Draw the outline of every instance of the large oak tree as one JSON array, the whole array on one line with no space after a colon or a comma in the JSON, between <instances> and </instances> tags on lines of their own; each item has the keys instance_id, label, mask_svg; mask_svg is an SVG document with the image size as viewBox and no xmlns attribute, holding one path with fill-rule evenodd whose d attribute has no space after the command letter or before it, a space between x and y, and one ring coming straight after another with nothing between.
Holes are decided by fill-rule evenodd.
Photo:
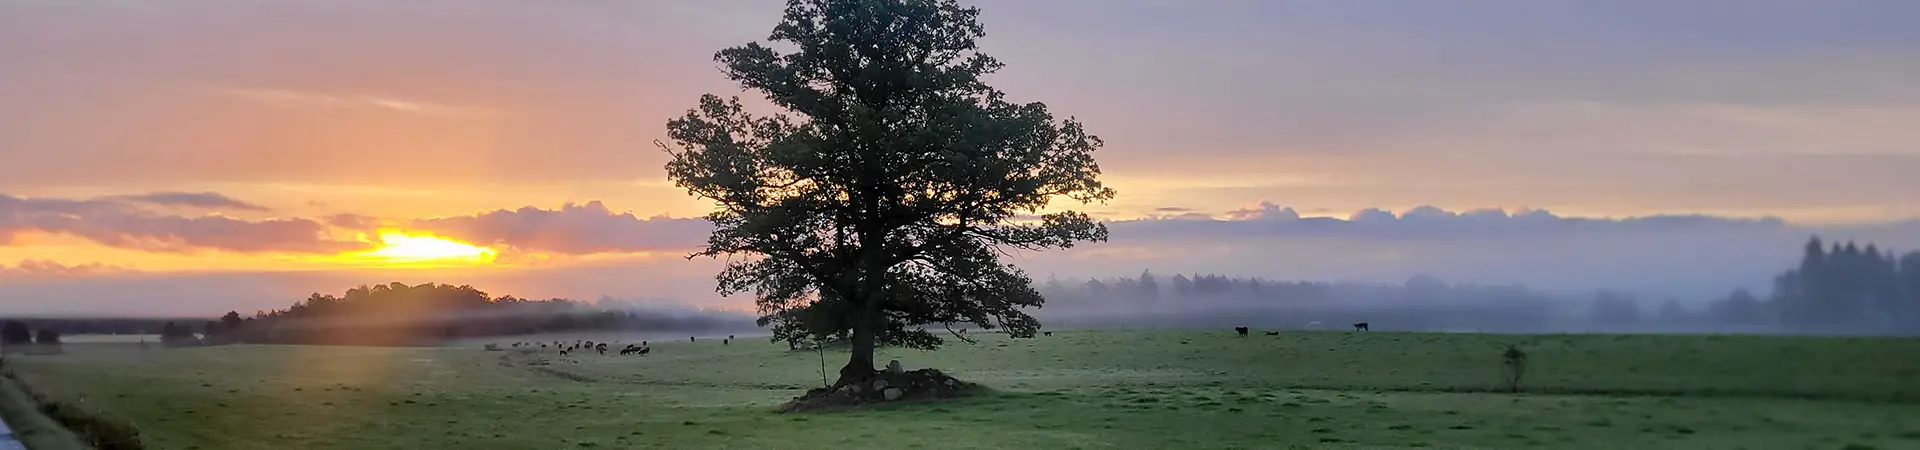
<instances>
[{"instance_id":1,"label":"large oak tree","mask_svg":"<svg viewBox=\"0 0 1920 450\"><path fill-rule=\"evenodd\" d=\"M707 218L717 226L705 250L690 256L727 257L727 267L717 276L721 294L753 293L765 327L817 336L851 335L851 356L835 386L872 378L876 344L932 349L943 341L929 330L965 323L1030 338L1040 324L1021 310L1044 302L1023 271L998 260L1005 251L1069 248L1079 241L1105 241L1108 230L1082 212L1044 212L1050 201L1104 202L1116 194L1097 180L1100 171L1092 155L1102 144L1074 119L1056 119L1042 103L1014 104L981 79L1003 65L978 51L975 40L983 36L978 10L950 0L792 0L768 40L791 45L786 52L757 43L722 50L715 56L727 76L747 90L758 91L783 112L767 116L750 113L738 99L707 95L685 116L669 121L669 177L692 194L720 205Z\"/></svg>"}]
</instances>

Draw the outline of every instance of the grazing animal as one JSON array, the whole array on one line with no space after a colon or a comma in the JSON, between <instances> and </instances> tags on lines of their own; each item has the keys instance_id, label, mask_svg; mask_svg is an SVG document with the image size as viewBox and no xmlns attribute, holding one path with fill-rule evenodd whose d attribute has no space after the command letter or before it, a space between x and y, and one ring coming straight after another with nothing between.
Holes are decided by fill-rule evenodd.
<instances>
[{"instance_id":1,"label":"grazing animal","mask_svg":"<svg viewBox=\"0 0 1920 450\"><path fill-rule=\"evenodd\" d=\"M636 352L640 355L645 355L649 353L650 351L650 347L642 347Z\"/></svg>"},{"instance_id":2,"label":"grazing animal","mask_svg":"<svg viewBox=\"0 0 1920 450\"><path fill-rule=\"evenodd\" d=\"M1249 332L1249 327L1235 327L1234 329L1236 333L1240 336L1247 336Z\"/></svg>"},{"instance_id":3,"label":"grazing animal","mask_svg":"<svg viewBox=\"0 0 1920 450\"><path fill-rule=\"evenodd\" d=\"M1269 336L1276 336L1280 334L1280 332L1278 331L1268 331L1264 333Z\"/></svg>"},{"instance_id":4,"label":"grazing animal","mask_svg":"<svg viewBox=\"0 0 1920 450\"><path fill-rule=\"evenodd\" d=\"M623 356L631 354L637 351L637 348L631 345L629 345L622 349L619 353L619 355Z\"/></svg>"},{"instance_id":5,"label":"grazing animal","mask_svg":"<svg viewBox=\"0 0 1920 450\"><path fill-rule=\"evenodd\" d=\"M640 345L640 346L644 347L648 345L646 341L644 339Z\"/></svg>"},{"instance_id":6,"label":"grazing animal","mask_svg":"<svg viewBox=\"0 0 1920 450\"><path fill-rule=\"evenodd\" d=\"M729 343L731 339L730 338L728 339L723 339L723 345L730 345Z\"/></svg>"},{"instance_id":7,"label":"grazing animal","mask_svg":"<svg viewBox=\"0 0 1920 450\"><path fill-rule=\"evenodd\" d=\"M733 335L729 335L728 338L728 340L731 340L735 338L735 336Z\"/></svg>"},{"instance_id":8,"label":"grazing animal","mask_svg":"<svg viewBox=\"0 0 1920 450\"><path fill-rule=\"evenodd\" d=\"M1354 329L1357 331L1369 331L1369 324L1365 322L1362 322L1353 324Z\"/></svg>"},{"instance_id":9,"label":"grazing animal","mask_svg":"<svg viewBox=\"0 0 1920 450\"><path fill-rule=\"evenodd\" d=\"M562 356L566 356L570 354L569 350L562 350L558 353Z\"/></svg>"},{"instance_id":10,"label":"grazing animal","mask_svg":"<svg viewBox=\"0 0 1920 450\"><path fill-rule=\"evenodd\" d=\"M690 342L695 342L697 341L696 337L692 336L690 336Z\"/></svg>"},{"instance_id":11,"label":"grazing animal","mask_svg":"<svg viewBox=\"0 0 1920 450\"><path fill-rule=\"evenodd\" d=\"M1043 334L1044 336L1051 337L1053 333L1053 332L1050 331L1047 331L1043 332Z\"/></svg>"},{"instance_id":12,"label":"grazing animal","mask_svg":"<svg viewBox=\"0 0 1920 450\"><path fill-rule=\"evenodd\" d=\"M606 353L607 347L603 342L595 347L595 349L600 355L604 355Z\"/></svg>"}]
</instances>

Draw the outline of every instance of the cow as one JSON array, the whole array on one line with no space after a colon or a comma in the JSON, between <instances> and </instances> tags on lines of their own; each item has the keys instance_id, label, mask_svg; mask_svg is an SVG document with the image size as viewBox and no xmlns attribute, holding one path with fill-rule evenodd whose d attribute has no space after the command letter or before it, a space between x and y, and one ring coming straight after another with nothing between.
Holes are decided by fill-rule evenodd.
<instances>
[{"instance_id":1,"label":"cow","mask_svg":"<svg viewBox=\"0 0 1920 450\"><path fill-rule=\"evenodd\" d=\"M1370 331L1368 322L1361 322L1359 323L1354 323L1353 326L1356 331Z\"/></svg>"},{"instance_id":2,"label":"cow","mask_svg":"<svg viewBox=\"0 0 1920 450\"><path fill-rule=\"evenodd\" d=\"M1268 331L1264 333L1269 336L1277 336L1281 334L1279 331Z\"/></svg>"},{"instance_id":3,"label":"cow","mask_svg":"<svg viewBox=\"0 0 1920 450\"><path fill-rule=\"evenodd\" d=\"M1236 333L1240 336L1247 336L1249 332L1249 327L1235 327L1234 329Z\"/></svg>"},{"instance_id":4,"label":"cow","mask_svg":"<svg viewBox=\"0 0 1920 450\"><path fill-rule=\"evenodd\" d=\"M1047 331L1043 332L1043 335L1047 337L1051 337L1053 334L1054 333L1050 331Z\"/></svg>"}]
</instances>

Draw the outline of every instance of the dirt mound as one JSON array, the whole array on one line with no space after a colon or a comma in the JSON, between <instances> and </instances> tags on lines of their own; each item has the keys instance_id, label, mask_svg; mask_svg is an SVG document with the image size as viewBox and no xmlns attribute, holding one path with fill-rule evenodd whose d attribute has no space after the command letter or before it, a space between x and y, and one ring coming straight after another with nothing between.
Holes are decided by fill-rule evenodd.
<instances>
[{"instance_id":1,"label":"dirt mound","mask_svg":"<svg viewBox=\"0 0 1920 450\"><path fill-rule=\"evenodd\" d=\"M895 373L880 370L863 382L848 383L837 388L815 388L789 402L781 408L779 412L791 412L841 409L869 404L894 402L929 401L957 398L979 389L977 385L958 380L935 369L920 369Z\"/></svg>"}]
</instances>

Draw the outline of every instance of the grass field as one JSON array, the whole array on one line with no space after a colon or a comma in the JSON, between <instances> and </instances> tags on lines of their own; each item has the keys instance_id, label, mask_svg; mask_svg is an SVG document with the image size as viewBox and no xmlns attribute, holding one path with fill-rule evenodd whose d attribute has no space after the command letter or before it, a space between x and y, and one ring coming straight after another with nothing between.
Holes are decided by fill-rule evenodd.
<instances>
[{"instance_id":1,"label":"grass field","mask_svg":"<svg viewBox=\"0 0 1920 450\"><path fill-rule=\"evenodd\" d=\"M7 364L32 389L137 425L151 449L542 449L569 448L932 449L1271 448L1920 449L1920 340L1708 336L1514 335L1306 332L1240 338L1228 332L1067 332L1029 341L982 334L980 344L957 343L937 352L885 350L879 360L899 358L906 367L937 367L995 391L953 402L888 406L850 412L775 414L776 405L820 382L820 356L761 341L654 342L651 357L580 356L457 348L389 348L262 346L140 350L129 344L70 344L67 355L11 358ZM1492 393L1500 384L1499 352L1512 342L1531 354L1525 394ZM844 357L827 353L830 372Z\"/></svg>"}]
</instances>

